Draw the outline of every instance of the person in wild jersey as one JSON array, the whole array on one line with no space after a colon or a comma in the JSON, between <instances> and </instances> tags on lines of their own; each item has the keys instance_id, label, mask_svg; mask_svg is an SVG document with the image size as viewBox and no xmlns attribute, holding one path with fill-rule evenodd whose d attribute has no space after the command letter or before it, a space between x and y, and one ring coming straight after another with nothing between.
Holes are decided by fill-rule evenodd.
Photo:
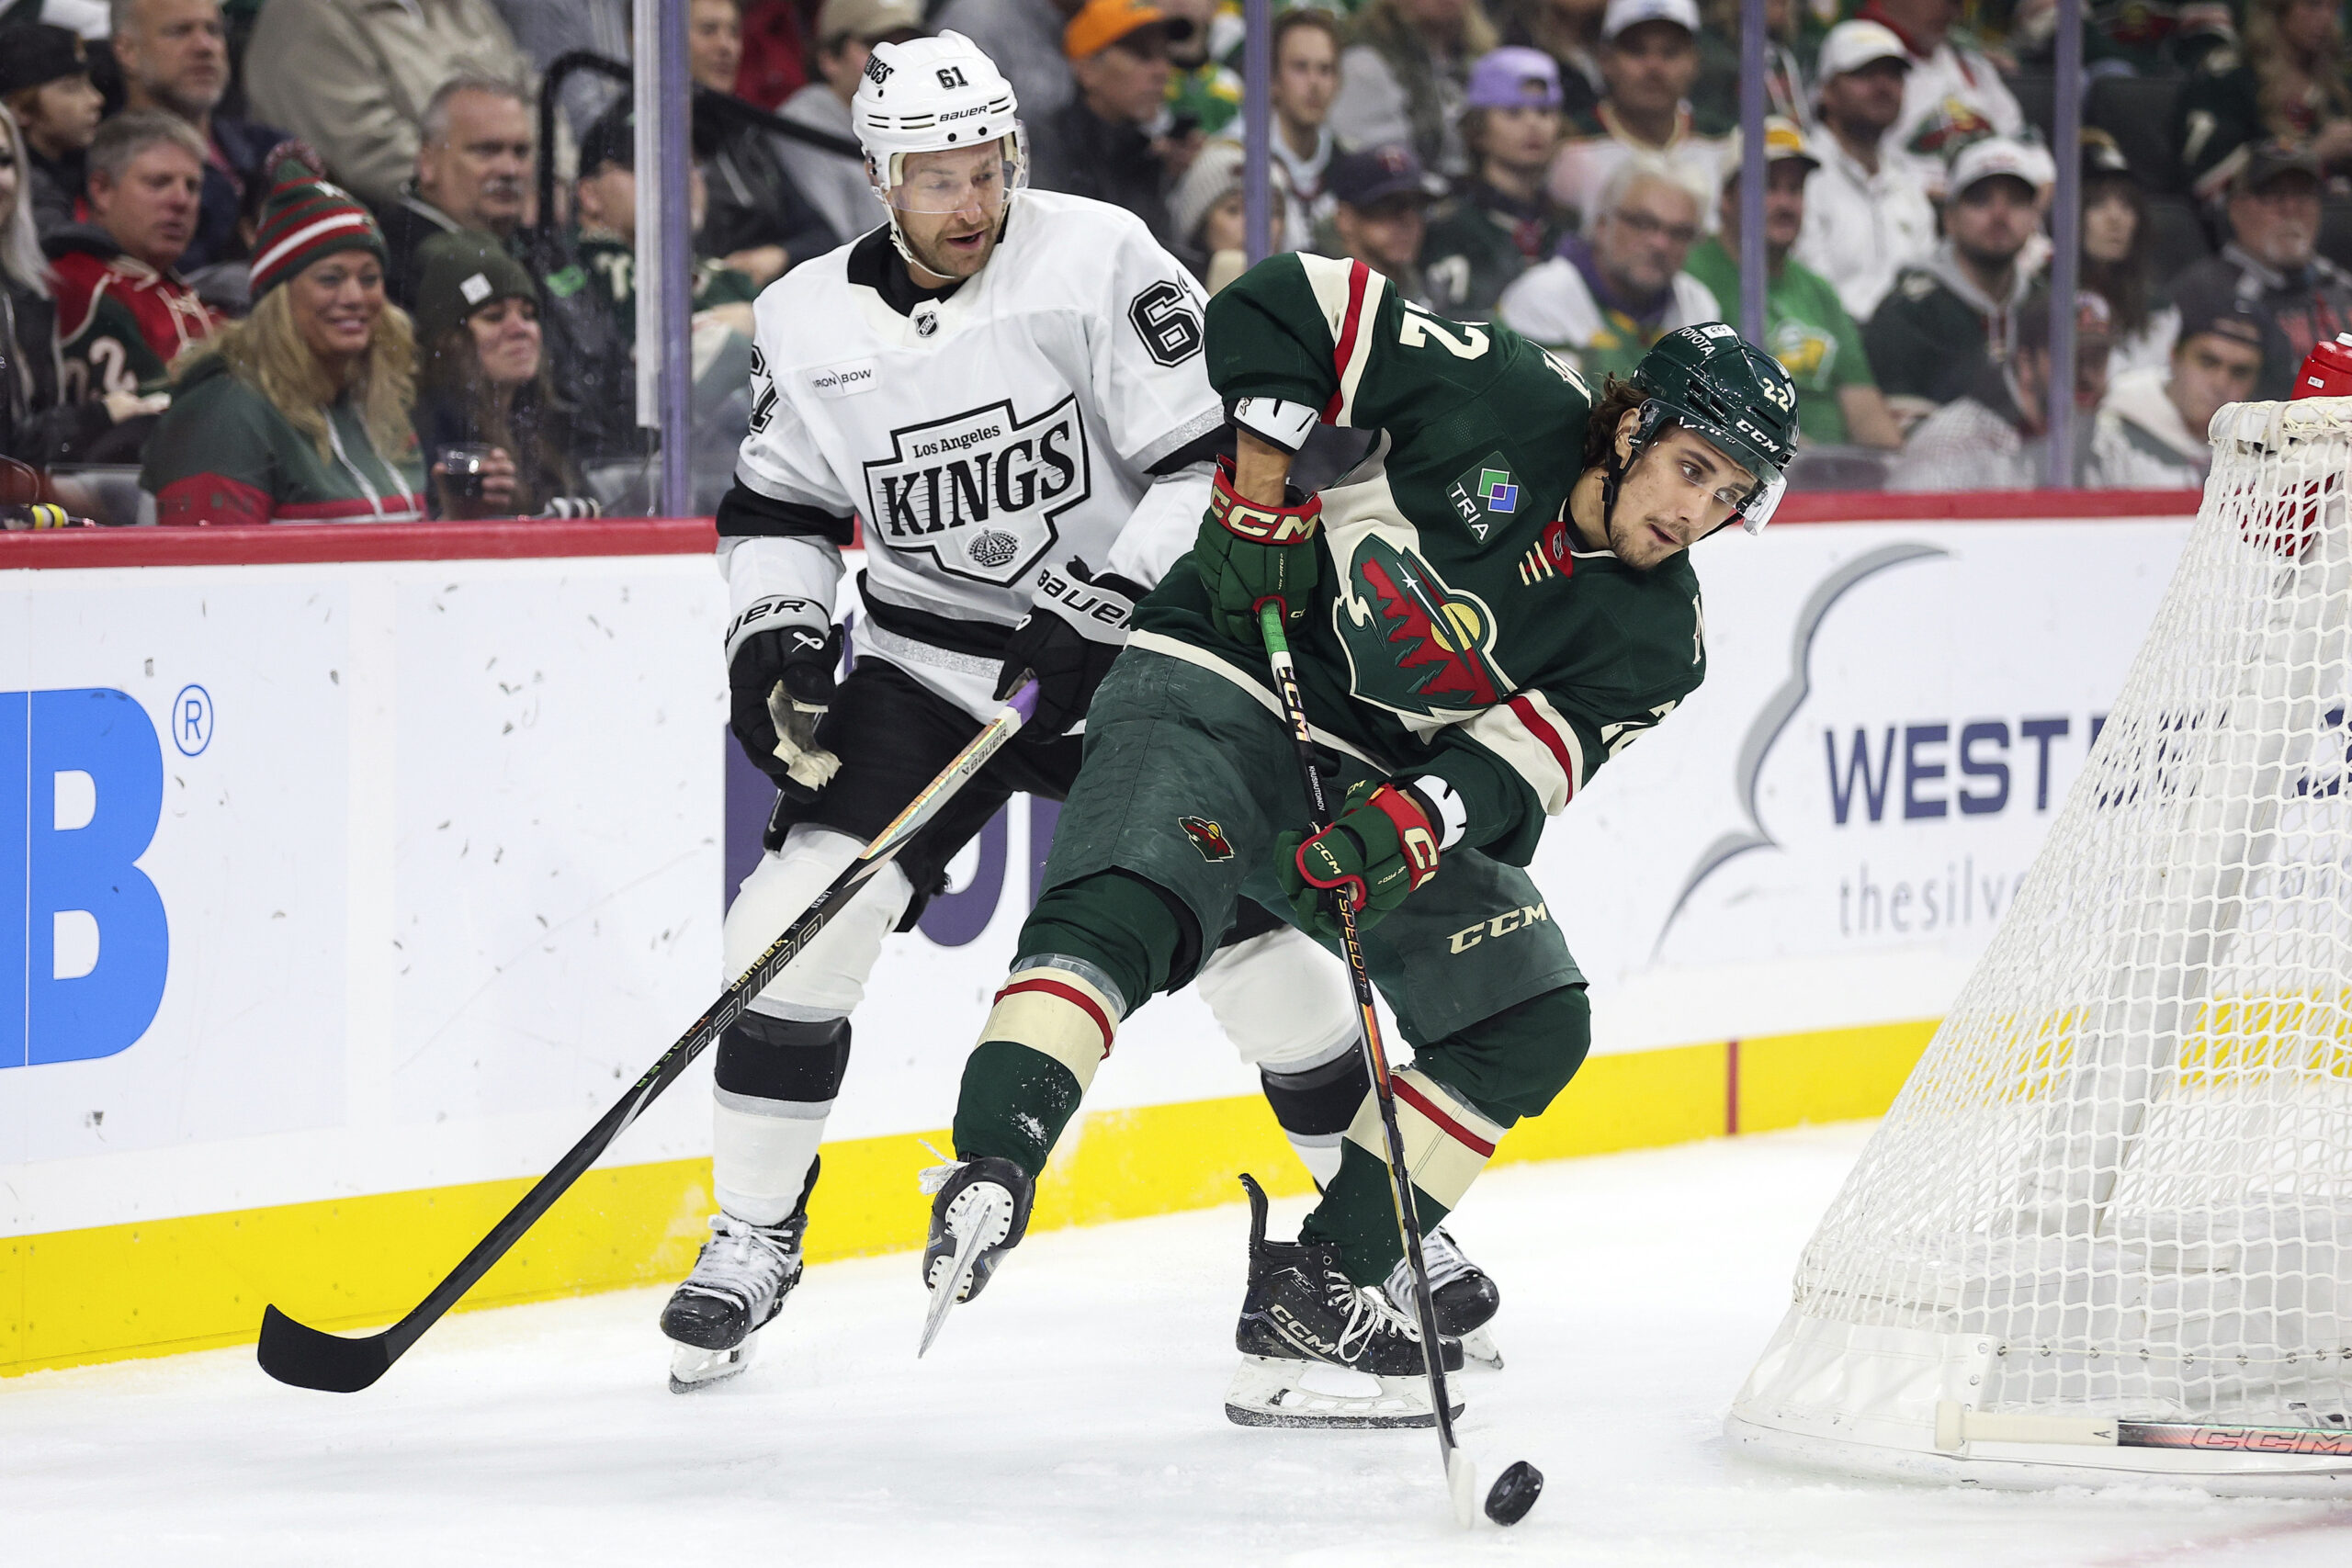
<instances>
[{"instance_id":1,"label":"person in wild jersey","mask_svg":"<svg viewBox=\"0 0 2352 1568\"><path fill-rule=\"evenodd\" d=\"M887 935L910 925L954 856L1018 790L1059 800L1078 773L1087 701L1125 639L1133 604L1188 547L1232 429L1204 369L1201 288L1132 214L1098 201L1025 188L1026 152L1013 90L986 53L954 33L875 47L851 108L885 224L788 272L756 300L750 428L717 519L732 612L726 642L733 733L780 790L762 857L728 912L723 937L729 977L739 976L965 746L1023 678L1038 682L1036 715L724 1032L715 1052L713 1235L662 1312L674 1389L684 1393L739 1373L798 1279L826 1122L847 1070L854 1013ZM1269 916L1220 925L1198 970L1203 998L1262 1085L1280 1124L1317 1180L1339 1174L1343 1131L1365 1084L1344 974L1298 933ZM1442 1318L1457 1333L1477 1330L1499 1305L1494 1282L1440 1237ZM837 680L843 639L834 608L858 517L865 548L855 666Z\"/></svg>"},{"instance_id":2,"label":"person in wild jersey","mask_svg":"<svg viewBox=\"0 0 2352 1568\"><path fill-rule=\"evenodd\" d=\"M1329 943L1337 929L1326 897L1340 889L1357 909L1371 974L1415 1053L1394 1084L1420 1223L1431 1227L1456 1207L1510 1126L1544 1111L1580 1066L1589 1041L1585 982L1526 867L1547 818L1567 807L1600 765L1671 714L1705 676L1705 621L1689 547L1734 521L1758 532L1773 513L1797 436L1797 393L1781 367L1721 322L1677 328L1596 398L1577 373L1506 327L1453 322L1408 303L1363 265L1291 254L1261 263L1210 302L1207 369L1238 431L1237 460L1221 468L1193 550L1136 611L1131 637L1090 707L1085 756L1010 976L966 1065L953 1134L958 1164L936 1190L924 1277L934 1293L974 1294L1026 1229L1035 1181L1128 1013L1185 981L1245 910L1266 908ZM1428 1424L1418 1330L1385 1281L1401 1266L1378 1109L1367 1088L1343 1144L1342 1164L1292 1243L1267 1242L1258 1188L1230 1416L1245 1424ZM1271 598L1284 606L1314 739L1344 801L1331 829L1306 836L1307 806L1255 614ZM1317 422L1381 433L1364 461L1316 495L1288 484L1295 453ZM1382 1392L1353 1398L1299 1388L1317 1362L1374 1374ZM978 1249L959 1279L955 1258L970 1236ZM1212 846L1191 825L1217 824Z\"/></svg>"}]
</instances>

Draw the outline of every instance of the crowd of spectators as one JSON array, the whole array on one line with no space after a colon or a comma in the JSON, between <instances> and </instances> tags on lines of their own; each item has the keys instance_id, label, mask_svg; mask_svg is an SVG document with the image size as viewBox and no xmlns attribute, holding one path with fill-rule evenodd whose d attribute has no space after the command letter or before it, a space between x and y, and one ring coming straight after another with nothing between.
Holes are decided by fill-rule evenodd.
<instances>
[{"instance_id":1,"label":"crowd of spectators","mask_svg":"<svg viewBox=\"0 0 2352 1568\"><path fill-rule=\"evenodd\" d=\"M2055 6L2041 0L1767 0L1765 160L1744 168L1737 136L1737 0L1277 0L1268 85L1275 245L1361 259L1418 306L1516 328L1600 387L1673 326L1738 316L1744 184L1763 183L1764 343L1801 388L1803 446L1847 482L1966 489L2040 483L2052 400L2072 397L2078 482L2132 487L2199 483L2207 419L2231 398L2284 396L2300 358L2352 317L2352 69L2340 0L2207 0L2169 7L2093 5L2085 25L2093 122L2084 130L2075 365L2047 363L2054 160L2046 149ZM649 439L635 423L636 196L630 0L17 0L0 9L0 456L44 471L138 470L144 512L166 521L567 514L643 502ZM990 51L1020 92L1034 183L1131 209L1215 291L1246 265L1240 10L1233 0L686 0L693 152L695 441L718 471L745 416L751 302L766 283L884 220L851 139L850 103L875 45L952 28ZM558 105L543 146L540 92Z\"/></svg>"}]
</instances>

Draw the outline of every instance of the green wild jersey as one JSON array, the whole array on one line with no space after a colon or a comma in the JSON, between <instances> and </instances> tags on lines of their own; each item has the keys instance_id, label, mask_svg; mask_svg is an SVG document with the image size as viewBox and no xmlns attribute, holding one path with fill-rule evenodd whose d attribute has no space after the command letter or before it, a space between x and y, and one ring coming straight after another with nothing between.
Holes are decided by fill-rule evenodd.
<instances>
[{"instance_id":1,"label":"green wild jersey","mask_svg":"<svg viewBox=\"0 0 2352 1568\"><path fill-rule=\"evenodd\" d=\"M1671 712L1704 678L1705 654L1699 586L1686 554L1642 574L1606 552L1579 550L1565 519L1593 398L1577 373L1506 327L1453 322L1407 302L1363 265L1293 253L1267 260L1214 298L1207 310L1209 376L1224 398L1272 397L1317 408L1328 423L1385 432L1379 462L1324 491L1323 570L1315 606L1293 639L1311 719L1327 739L1393 774L1436 773L1461 793L1470 815L1464 842L1522 865L1532 853L1545 815L1563 809L1606 759ZM1187 557L1136 614L1136 645L1205 665L1270 694L1263 649L1229 643L1213 630L1199 578Z\"/></svg>"}]
</instances>

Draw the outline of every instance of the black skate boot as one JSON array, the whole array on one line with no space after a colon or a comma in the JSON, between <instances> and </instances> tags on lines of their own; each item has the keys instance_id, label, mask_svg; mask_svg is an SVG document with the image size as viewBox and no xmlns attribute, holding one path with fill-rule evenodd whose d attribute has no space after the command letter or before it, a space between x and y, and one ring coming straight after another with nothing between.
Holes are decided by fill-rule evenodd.
<instances>
[{"instance_id":1,"label":"black skate boot","mask_svg":"<svg viewBox=\"0 0 2352 1568\"><path fill-rule=\"evenodd\" d=\"M689 1393L741 1373L752 1357L759 1330L774 1318L803 1273L802 1243L808 1223L807 1205L819 1171L813 1159L810 1173L794 1213L776 1226L760 1226L722 1212L711 1218L712 1239L704 1244L692 1274L673 1292L661 1316L662 1332L675 1343L670 1383L673 1393Z\"/></svg>"},{"instance_id":2,"label":"black skate boot","mask_svg":"<svg viewBox=\"0 0 2352 1568\"><path fill-rule=\"evenodd\" d=\"M1416 1325L1378 1290L1353 1285L1340 1268L1337 1246L1266 1241L1267 1202L1263 1190L1247 1175L1241 1178L1251 1205L1250 1276L1235 1338L1244 1359L1227 1393L1227 1415L1238 1425L1295 1427L1428 1427L1434 1424L1420 1337ZM1464 1359L1460 1341L1443 1337L1438 1345L1445 1371L1458 1371Z\"/></svg>"},{"instance_id":3,"label":"black skate boot","mask_svg":"<svg viewBox=\"0 0 2352 1568\"><path fill-rule=\"evenodd\" d=\"M1442 1334L1461 1338L1466 1359L1493 1370L1500 1370L1503 1363L1487 1325L1499 1309L1499 1290L1491 1277L1465 1256L1442 1225L1423 1236L1423 1254L1432 1288L1434 1312ZM1415 1314L1408 1259L1400 1259L1383 1286L1392 1303L1410 1320Z\"/></svg>"},{"instance_id":4,"label":"black skate boot","mask_svg":"<svg viewBox=\"0 0 2352 1568\"><path fill-rule=\"evenodd\" d=\"M932 1300L918 1353L928 1349L951 1305L976 1297L985 1287L1000 1258L1023 1239L1034 1197L1034 1179L1014 1162L1001 1157L986 1156L934 1168L923 1173L924 1186L934 1192L928 1239L922 1266Z\"/></svg>"}]
</instances>

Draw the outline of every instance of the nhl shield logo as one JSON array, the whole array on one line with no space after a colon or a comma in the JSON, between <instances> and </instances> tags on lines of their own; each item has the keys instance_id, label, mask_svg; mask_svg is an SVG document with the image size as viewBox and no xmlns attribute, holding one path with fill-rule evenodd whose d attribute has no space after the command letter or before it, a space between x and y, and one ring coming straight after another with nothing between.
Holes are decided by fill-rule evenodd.
<instances>
[{"instance_id":1,"label":"nhl shield logo","mask_svg":"<svg viewBox=\"0 0 2352 1568\"><path fill-rule=\"evenodd\" d=\"M1233 860L1235 852L1217 823L1201 818L1188 816L1178 818L1178 825L1193 842L1204 860L1212 863Z\"/></svg>"},{"instance_id":2,"label":"nhl shield logo","mask_svg":"<svg viewBox=\"0 0 2352 1568\"><path fill-rule=\"evenodd\" d=\"M926 304L918 308L912 318L915 332L919 338L928 339L936 333L939 323L937 312L932 306Z\"/></svg>"}]
</instances>

